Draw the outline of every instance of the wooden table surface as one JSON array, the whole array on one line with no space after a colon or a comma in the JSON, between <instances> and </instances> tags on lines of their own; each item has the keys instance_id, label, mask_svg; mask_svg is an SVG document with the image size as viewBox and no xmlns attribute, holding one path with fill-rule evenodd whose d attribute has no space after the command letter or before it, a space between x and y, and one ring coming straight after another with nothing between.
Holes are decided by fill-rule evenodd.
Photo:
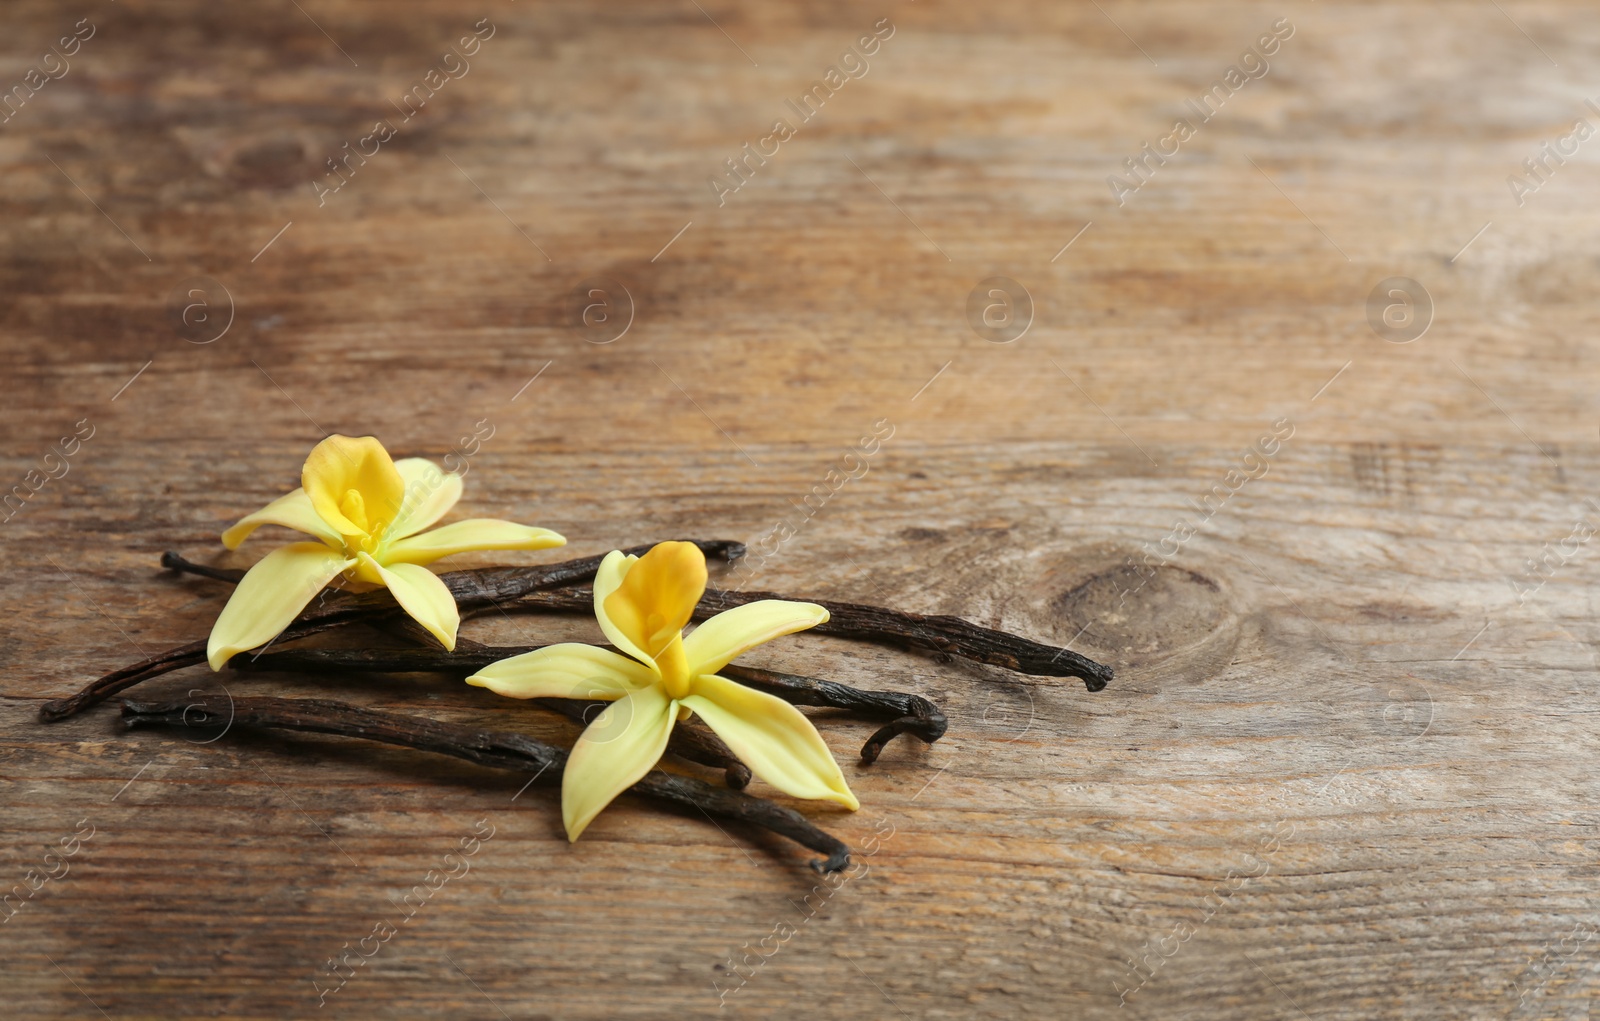
<instances>
[{"instance_id":1,"label":"wooden table surface","mask_svg":"<svg viewBox=\"0 0 1600 1021\"><path fill-rule=\"evenodd\" d=\"M1600 227L1600 11L1580 3L846 3L286 2L15 1L0 48L0 209L1 488L14 495L0 527L0 767L3 1012L16 1018L1584 1018L1600 994L1595 557ZM853 762L871 721L815 713L863 806L857 814L800 806L858 850L850 880L822 888L794 844L624 797L569 847L552 790L454 760L337 740L121 730L114 703L50 726L36 708L129 661L206 635L227 593L157 568L162 550L246 567L284 533L223 552L219 530L295 484L304 454L326 433L376 434L397 454L446 458L477 431L462 510L561 530L566 552L460 556L451 566L541 562L678 536L787 539L752 574L756 587L963 615L1102 658L1118 671L1107 690L806 635L760 650L748 662L933 697L952 723L936 746L897 740L872 768ZM575 729L545 712L442 677L215 676L201 666L135 691L316 695L571 741ZM591 620L524 616L469 622L463 634L506 644L597 635ZM474 832L493 836L408 922L400 900ZM844 459L874 429L893 434L865 461Z\"/></svg>"}]
</instances>

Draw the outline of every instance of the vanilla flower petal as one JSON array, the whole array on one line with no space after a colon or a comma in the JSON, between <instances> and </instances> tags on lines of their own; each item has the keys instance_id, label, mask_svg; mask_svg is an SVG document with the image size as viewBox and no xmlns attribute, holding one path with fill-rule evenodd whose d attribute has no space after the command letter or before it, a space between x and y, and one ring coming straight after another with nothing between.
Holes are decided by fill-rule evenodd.
<instances>
[{"instance_id":1,"label":"vanilla flower petal","mask_svg":"<svg viewBox=\"0 0 1600 1021\"><path fill-rule=\"evenodd\" d=\"M341 541L340 533L325 522L317 513L304 489L299 488L273 501L261 509L242 518L222 534L221 541L227 549L234 550L260 526L269 524L278 525L304 532L335 546Z\"/></svg>"},{"instance_id":2,"label":"vanilla flower petal","mask_svg":"<svg viewBox=\"0 0 1600 1021\"><path fill-rule=\"evenodd\" d=\"M597 621L603 632L612 645L654 670L658 670L651 656L630 638L629 634L612 621L607 612L606 605L609 598L621 585L625 576L639 558L619 551L612 551L602 560L593 582L594 608Z\"/></svg>"},{"instance_id":3,"label":"vanilla flower petal","mask_svg":"<svg viewBox=\"0 0 1600 1021\"><path fill-rule=\"evenodd\" d=\"M275 550L248 570L239 583L213 628L208 641L207 658L213 670L218 670L233 655L268 642L278 635L331 580L357 562L320 543L296 543Z\"/></svg>"},{"instance_id":4,"label":"vanilla flower petal","mask_svg":"<svg viewBox=\"0 0 1600 1021\"><path fill-rule=\"evenodd\" d=\"M567 761L563 779L562 798L563 821L570 841L576 841L589 824L613 799L648 773L665 751L678 709L657 684L636 690L612 703L593 721L577 741Z\"/></svg>"},{"instance_id":5,"label":"vanilla flower petal","mask_svg":"<svg viewBox=\"0 0 1600 1021\"><path fill-rule=\"evenodd\" d=\"M674 641L680 638L682 630L690 620L708 582L704 553L691 542L671 541L658 544L636 561L628 564L619 584L603 601L603 609L612 626L627 636L632 643L655 659Z\"/></svg>"},{"instance_id":6,"label":"vanilla flower petal","mask_svg":"<svg viewBox=\"0 0 1600 1021\"><path fill-rule=\"evenodd\" d=\"M265 561L249 574L257 580L237 590L214 628L208 659L215 670L237 652L271 640L292 622L297 612L341 569L356 583L389 587L401 607L453 651L460 615L448 587L422 565L452 554L474 550L545 549L566 542L556 532L490 519L464 521L422 533L456 505L462 490L461 479L418 457L395 462L376 438L333 435L318 443L308 455L302 473L302 487L241 520L223 533L224 544L231 550L262 524L277 524L307 532L326 544L316 557L302 550L296 557ZM288 562L316 564L301 570L305 578L321 578L310 592ZM263 584L282 591L263 592Z\"/></svg>"},{"instance_id":7,"label":"vanilla flower petal","mask_svg":"<svg viewBox=\"0 0 1600 1021\"><path fill-rule=\"evenodd\" d=\"M766 600L715 616L685 639L682 632L704 594L707 578L704 554L692 543L666 541L639 558L615 550L602 560L593 583L595 616L602 630L621 653L570 642L490 664L468 681L515 698L548 696L615 699L583 733L566 765L563 780L563 818L572 841L613 798L645 774L663 753L673 725L697 711L756 775L793 796L834 801L853 809L860 807L826 745L809 720L788 702L737 684L713 673L734 657L762 642L827 621L828 613L821 605Z\"/></svg>"},{"instance_id":8,"label":"vanilla flower petal","mask_svg":"<svg viewBox=\"0 0 1600 1021\"><path fill-rule=\"evenodd\" d=\"M648 667L616 652L578 643L562 643L505 659L485 667L466 679L468 684L485 687L501 695L517 698L551 697L613 700L655 683L655 677Z\"/></svg>"},{"instance_id":9,"label":"vanilla flower petal","mask_svg":"<svg viewBox=\"0 0 1600 1021\"><path fill-rule=\"evenodd\" d=\"M468 519L395 540L388 545L386 561L390 563L428 564L442 557L462 552L485 550L535 550L562 546L565 542L564 537L548 529L533 527L495 519Z\"/></svg>"},{"instance_id":10,"label":"vanilla flower petal","mask_svg":"<svg viewBox=\"0 0 1600 1021\"><path fill-rule=\"evenodd\" d=\"M462 477L454 472L445 473L434 463L424 458L406 458L394 462L405 486L401 510L390 525L389 534L396 539L412 535L435 524L460 501L464 487Z\"/></svg>"},{"instance_id":11,"label":"vanilla flower petal","mask_svg":"<svg viewBox=\"0 0 1600 1021\"><path fill-rule=\"evenodd\" d=\"M440 578L424 567L414 564L398 563L385 566L366 553L359 553L358 559L361 565L374 572L406 612L439 640L447 650L453 651L459 624L459 610L449 589Z\"/></svg>"},{"instance_id":12,"label":"vanilla flower petal","mask_svg":"<svg viewBox=\"0 0 1600 1021\"><path fill-rule=\"evenodd\" d=\"M345 536L362 536L378 534L399 515L404 501L405 483L387 452L376 438L333 435L318 443L306 460L302 474L303 486L319 516Z\"/></svg>"},{"instance_id":13,"label":"vanilla flower petal","mask_svg":"<svg viewBox=\"0 0 1600 1021\"><path fill-rule=\"evenodd\" d=\"M833 801L856 811L860 803L849 788L833 756L811 722L790 703L767 693L754 690L717 675L705 675L695 678L695 691L680 702L698 715L760 779L795 797Z\"/></svg>"},{"instance_id":14,"label":"vanilla flower petal","mask_svg":"<svg viewBox=\"0 0 1600 1021\"><path fill-rule=\"evenodd\" d=\"M715 674L735 658L752 648L779 637L817 626L829 620L829 611L817 604L784 600L760 600L721 612L701 624L683 640L690 671L696 674Z\"/></svg>"}]
</instances>

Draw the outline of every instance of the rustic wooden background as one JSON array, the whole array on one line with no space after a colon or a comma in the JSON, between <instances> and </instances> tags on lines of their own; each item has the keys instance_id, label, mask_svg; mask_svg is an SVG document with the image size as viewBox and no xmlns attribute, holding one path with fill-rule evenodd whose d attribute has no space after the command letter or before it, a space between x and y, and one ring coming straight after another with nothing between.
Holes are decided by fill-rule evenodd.
<instances>
[{"instance_id":1,"label":"rustic wooden background","mask_svg":"<svg viewBox=\"0 0 1600 1021\"><path fill-rule=\"evenodd\" d=\"M1584 120L1600 130L1600 13L1585 3L7 3L0 89L28 91L29 72L84 19L68 69L0 124L0 489L62 472L51 450L83 430L65 473L0 524L0 888L38 882L48 852L93 827L68 867L0 923L0 974L10 1017L1586 1018L1600 992L1595 555L1600 140L1585 140L1518 206L1506 179ZM756 540L782 522L877 421L895 429L864 477L848 482L756 574L761 587L955 613L1077 648L1115 665L1107 691L804 636L749 658L939 700L951 715L948 739L894 744L874 768L853 765L871 724L818 714L864 806L856 815L805 808L859 849L869 870L823 894L796 847L625 800L572 848L551 794L489 769L332 740L121 732L113 705L53 727L34 710L100 673L205 634L226 594L160 571L163 550L247 566L279 535L230 555L216 536L225 524L294 485L303 455L323 434L377 433L397 454L445 457L469 435L493 428L470 465L464 510L557 528L568 552L456 559L521 563L685 535ZM571 739L572 731L458 681L224 678L235 692L332 693L352 701ZM1252 80L1119 207L1105 182L1281 18L1294 33ZM880 21L893 35L724 205L707 180ZM1277 420L1294 429L1264 474L1244 485L1126 600L1128 565L1243 463ZM327 970L481 821L495 836L342 986ZM1419 340L1385 339L1368 323L1367 297L1385 277L1416 280L1432 297L1430 329ZM1035 310L1028 333L1005 345L979 337L966 305L980 281L1009 277ZM394 105L469 34L494 32L409 122ZM592 635L592 623L534 617L470 623L486 642ZM389 119L396 127L336 193L325 164ZM583 325L580 285L600 279L629 330ZM191 669L138 690L175 698L221 683Z\"/></svg>"}]
</instances>

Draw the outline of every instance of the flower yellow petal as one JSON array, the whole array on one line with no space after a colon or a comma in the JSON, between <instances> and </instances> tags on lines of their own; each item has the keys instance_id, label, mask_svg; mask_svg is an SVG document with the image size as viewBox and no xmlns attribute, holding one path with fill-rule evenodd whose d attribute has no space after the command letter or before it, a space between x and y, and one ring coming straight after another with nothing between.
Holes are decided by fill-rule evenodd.
<instances>
[{"instance_id":1,"label":"flower yellow petal","mask_svg":"<svg viewBox=\"0 0 1600 1021\"><path fill-rule=\"evenodd\" d=\"M593 583L594 609L597 621L608 640L621 651L646 665L654 672L660 673L653 658L638 645L620 628L610 618L606 610L608 597L619 588L631 567L640 558L618 551L612 551L606 555L598 569Z\"/></svg>"},{"instance_id":2,"label":"flower yellow petal","mask_svg":"<svg viewBox=\"0 0 1600 1021\"><path fill-rule=\"evenodd\" d=\"M233 655L266 643L276 637L333 578L356 562L320 543L296 543L275 550L251 568L240 581L213 628L208 641L207 658L213 670L219 670Z\"/></svg>"},{"instance_id":3,"label":"flower yellow petal","mask_svg":"<svg viewBox=\"0 0 1600 1021\"><path fill-rule=\"evenodd\" d=\"M462 496L463 484L461 476L455 473L444 473L435 463L423 458L407 458L394 462L404 484L404 494L402 508L389 527L388 536L402 538L416 533L433 525L454 507Z\"/></svg>"},{"instance_id":4,"label":"flower yellow petal","mask_svg":"<svg viewBox=\"0 0 1600 1021\"><path fill-rule=\"evenodd\" d=\"M440 558L457 553L479 550L536 550L565 545L564 537L550 530L493 519L468 519L390 542L383 555L383 561L388 564L400 563L429 564Z\"/></svg>"},{"instance_id":5,"label":"flower yellow petal","mask_svg":"<svg viewBox=\"0 0 1600 1021\"><path fill-rule=\"evenodd\" d=\"M683 640L691 672L695 674L714 674L742 653L772 639L816 626L829 620L829 612L818 604L783 600L762 600L725 610L701 624Z\"/></svg>"},{"instance_id":6,"label":"flower yellow petal","mask_svg":"<svg viewBox=\"0 0 1600 1021\"><path fill-rule=\"evenodd\" d=\"M318 515L304 489L299 488L273 501L261 509L242 518L222 534L221 541L227 549L236 549L259 526L269 524L279 525L307 533L336 546L341 543L341 534Z\"/></svg>"},{"instance_id":7,"label":"flower yellow petal","mask_svg":"<svg viewBox=\"0 0 1600 1021\"><path fill-rule=\"evenodd\" d=\"M831 753L810 721L790 704L770 694L754 690L717 675L703 675L694 679L694 692L680 702L698 714L752 772L771 785L795 797L835 801L855 811L860 803L850 790Z\"/></svg>"},{"instance_id":8,"label":"flower yellow petal","mask_svg":"<svg viewBox=\"0 0 1600 1021\"><path fill-rule=\"evenodd\" d=\"M548 697L613 700L655 683L655 676L647 667L613 651L577 643L566 643L550 646L490 664L466 679L468 684L487 688L501 695L516 698Z\"/></svg>"},{"instance_id":9,"label":"flower yellow petal","mask_svg":"<svg viewBox=\"0 0 1600 1021\"><path fill-rule=\"evenodd\" d=\"M613 626L627 636L634 645L655 658L679 637L706 588L707 572L704 554L692 542L670 541L658 544L630 566L615 589L602 602L605 615Z\"/></svg>"},{"instance_id":10,"label":"flower yellow petal","mask_svg":"<svg viewBox=\"0 0 1600 1021\"><path fill-rule=\"evenodd\" d=\"M427 568L412 564L383 565L364 552L357 555L361 566L375 573L405 611L439 640L447 650L453 651L460 619L457 605L448 587Z\"/></svg>"},{"instance_id":11,"label":"flower yellow petal","mask_svg":"<svg viewBox=\"0 0 1600 1021\"><path fill-rule=\"evenodd\" d=\"M378 533L399 514L403 504L405 485L390 456L376 438L370 436L355 438L335 434L318 443L307 457L302 474L303 486L319 516L344 536L360 536Z\"/></svg>"},{"instance_id":12,"label":"flower yellow petal","mask_svg":"<svg viewBox=\"0 0 1600 1021\"><path fill-rule=\"evenodd\" d=\"M675 705L657 685L646 686L620 698L605 709L578 739L567 761L562 784L562 808L564 824L570 841L576 841L588 825L616 796L642 778L662 757L677 714Z\"/></svg>"}]
</instances>

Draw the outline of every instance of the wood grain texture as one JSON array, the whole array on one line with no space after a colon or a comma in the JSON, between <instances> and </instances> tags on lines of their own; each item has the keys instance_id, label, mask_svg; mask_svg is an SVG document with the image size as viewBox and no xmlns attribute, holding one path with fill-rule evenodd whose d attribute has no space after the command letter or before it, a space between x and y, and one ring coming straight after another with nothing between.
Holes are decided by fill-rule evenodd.
<instances>
[{"instance_id":1,"label":"wood grain texture","mask_svg":"<svg viewBox=\"0 0 1600 1021\"><path fill-rule=\"evenodd\" d=\"M130 0L72 8L25 0L7 5L0 94L86 17L96 32L0 129L0 492L24 482L84 419L94 433L1 527L0 889L40 876L79 833L75 854L0 926L7 1017L1009 1018L1586 1018L1600 991L1594 544L1565 540L1599 523L1597 141L1587 141L1518 206L1505 180L1593 111L1600 14L1583 3L753 3L647 4ZM950 733L933 747L898 740L866 769L852 760L874 723L814 712L864 806L857 815L802 809L858 849L865 872L829 893L785 842L624 800L569 848L551 794L473 765L327 739L121 731L113 705L47 728L36 707L130 660L206 635L226 592L158 569L162 550L245 567L274 540L222 553L220 529L293 485L306 450L326 432L377 433L396 454L446 457L482 423L494 432L470 463L463 511L557 528L575 556L686 534L760 540L786 521L797 529L747 584L957 615L1077 649L1117 668L1107 691L808 635L751 654L750 664L925 695L948 712ZM569 723L443 678L306 680L227 675L242 692L327 697L570 742ZM1252 80L1119 207L1106 183L1279 18L1296 29ZM883 18L895 33L722 207L706 182ZM968 325L968 294L995 275L1025 284L1037 311L1021 340L991 344ZM1389 276L1420 281L1435 306L1427 334L1392 344L1368 326L1367 295ZM598 636L583 619L519 616L471 622L466 634L502 645ZM394 105L483 18L495 33L409 122ZM588 280L625 285L635 314L620 340L581 324ZM404 899L480 823L494 835L405 923ZM321 205L312 182L386 117L398 130ZM197 276L211 311L233 323L214 343L181 337L170 317ZM881 421L894 427L864 474L832 491L825 480ZM337 988L326 963L387 922L398 931ZM202 667L140 686L142 697L173 700L223 683ZM1245 454L1277 421L1294 430L1259 471ZM787 925L794 933L752 973L743 956ZM1219 484L1230 494L1213 515L1195 508ZM551 556L457 557L459 567Z\"/></svg>"}]
</instances>

